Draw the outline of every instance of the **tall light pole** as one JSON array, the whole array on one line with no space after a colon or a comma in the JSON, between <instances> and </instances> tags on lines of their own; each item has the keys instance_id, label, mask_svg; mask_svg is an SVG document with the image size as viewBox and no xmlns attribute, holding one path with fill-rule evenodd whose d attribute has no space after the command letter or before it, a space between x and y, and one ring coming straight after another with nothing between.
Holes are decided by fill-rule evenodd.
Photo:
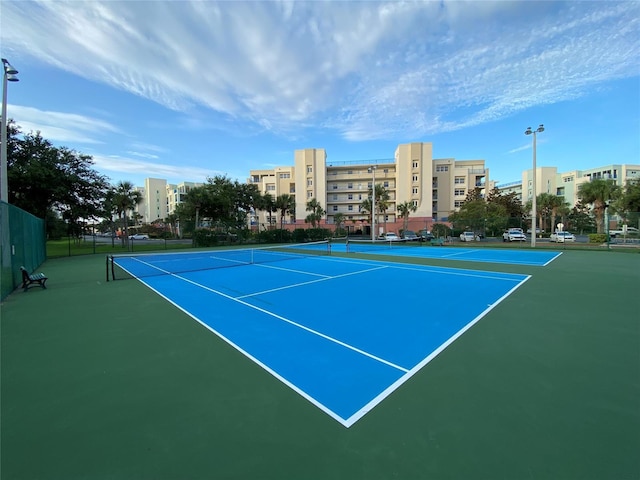
<instances>
[{"instance_id":1,"label":"tall light pole","mask_svg":"<svg viewBox=\"0 0 640 480\"><path fill-rule=\"evenodd\" d=\"M535 249L536 239L537 208L536 201L536 172L536 134L544 131L544 127L542 123L535 131L529 126L525 132L527 136L533 134L533 159L532 192L532 220L531 247Z\"/></svg>"},{"instance_id":2,"label":"tall light pole","mask_svg":"<svg viewBox=\"0 0 640 480\"><path fill-rule=\"evenodd\" d=\"M374 242L376 238L375 231L375 193L376 195L375 188L375 174L376 166L371 166L368 170L368 172L372 173L372 189L371 210L372 208L371 237L372 241Z\"/></svg>"},{"instance_id":3,"label":"tall light pole","mask_svg":"<svg viewBox=\"0 0 640 480\"><path fill-rule=\"evenodd\" d=\"M0 200L8 202L7 159L7 101L7 89L8 81L14 82L19 80L17 76L18 72L16 69L11 66L7 59L3 58L1 59L3 66L3 91L1 117L1 135L0 140L1 144L0 153Z\"/></svg>"}]
</instances>

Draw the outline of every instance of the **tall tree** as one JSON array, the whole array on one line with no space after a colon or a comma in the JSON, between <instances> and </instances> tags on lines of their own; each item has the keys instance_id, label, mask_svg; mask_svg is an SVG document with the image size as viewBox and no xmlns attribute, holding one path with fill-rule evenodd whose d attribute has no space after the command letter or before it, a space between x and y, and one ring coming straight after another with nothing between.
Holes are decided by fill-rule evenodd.
<instances>
[{"instance_id":1,"label":"tall tree","mask_svg":"<svg viewBox=\"0 0 640 480\"><path fill-rule=\"evenodd\" d=\"M399 213L399 217L403 219L403 231L407 231L409 219L411 213L417 211L417 207L412 201L406 201L401 203L396 207Z\"/></svg>"},{"instance_id":2,"label":"tall tree","mask_svg":"<svg viewBox=\"0 0 640 480\"><path fill-rule=\"evenodd\" d=\"M113 204L118 215L121 217L124 228L124 238L122 239L123 245L128 243L129 232L128 227L128 212L132 212L135 208L142 200L142 195L134 186L130 181L121 181L113 188L112 198Z\"/></svg>"},{"instance_id":3,"label":"tall tree","mask_svg":"<svg viewBox=\"0 0 640 480\"><path fill-rule=\"evenodd\" d=\"M306 211L312 212L305 218L307 222L311 223L313 229L319 224L323 215L325 215L325 211L317 199L313 198L306 203Z\"/></svg>"},{"instance_id":4,"label":"tall tree","mask_svg":"<svg viewBox=\"0 0 640 480\"><path fill-rule=\"evenodd\" d=\"M287 194L281 194L276 198L275 203L276 208L280 211L280 229L283 229L284 221L285 216L290 213L291 209L295 207L295 199L293 195Z\"/></svg>"},{"instance_id":5,"label":"tall tree","mask_svg":"<svg viewBox=\"0 0 640 480\"><path fill-rule=\"evenodd\" d=\"M615 180L601 179L595 179L579 186L578 197L584 202L592 205L593 212L595 216L596 220L597 233L605 233L605 224L604 219L606 206L610 200L614 199L620 189Z\"/></svg>"},{"instance_id":6,"label":"tall tree","mask_svg":"<svg viewBox=\"0 0 640 480\"><path fill-rule=\"evenodd\" d=\"M24 134L20 139L20 129L11 123L8 133L7 148L7 174L9 202L41 218L45 218L49 210L66 219L75 228L79 228L81 222L94 218L98 218L108 186L107 178L94 170L92 157L78 153L65 147L56 147L42 137L40 132Z\"/></svg>"}]
</instances>

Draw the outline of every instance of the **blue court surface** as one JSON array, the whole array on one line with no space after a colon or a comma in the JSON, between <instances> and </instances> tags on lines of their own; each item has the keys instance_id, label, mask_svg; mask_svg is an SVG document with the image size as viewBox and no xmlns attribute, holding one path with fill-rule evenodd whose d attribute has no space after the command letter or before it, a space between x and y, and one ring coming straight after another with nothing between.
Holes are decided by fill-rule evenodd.
<instances>
[{"instance_id":1,"label":"blue court surface","mask_svg":"<svg viewBox=\"0 0 640 480\"><path fill-rule=\"evenodd\" d=\"M528 275L523 275L401 264L326 256L302 256L272 263L253 263L239 267L171 273L165 269L168 257L161 255L143 255L139 257L114 258L115 262L157 293L182 310L346 427L353 425L528 279ZM218 253L197 251L189 260L195 265L205 264ZM153 269L162 274L151 275Z\"/></svg>"},{"instance_id":2,"label":"blue court surface","mask_svg":"<svg viewBox=\"0 0 640 480\"><path fill-rule=\"evenodd\" d=\"M481 248L472 248L441 246L430 246L419 243L389 242L376 243L362 242L349 242L349 244L336 243L332 245L332 249L337 252L346 252L409 257L432 258L455 260L537 266L546 266L561 254L561 252L519 249Z\"/></svg>"}]
</instances>

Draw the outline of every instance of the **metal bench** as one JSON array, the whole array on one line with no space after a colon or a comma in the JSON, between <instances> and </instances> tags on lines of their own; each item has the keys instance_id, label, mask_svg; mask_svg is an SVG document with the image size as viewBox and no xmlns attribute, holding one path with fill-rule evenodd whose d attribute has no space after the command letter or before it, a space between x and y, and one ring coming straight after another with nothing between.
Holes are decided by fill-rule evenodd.
<instances>
[{"instance_id":1,"label":"metal bench","mask_svg":"<svg viewBox=\"0 0 640 480\"><path fill-rule=\"evenodd\" d=\"M443 238L434 238L430 240L430 245L433 246L444 246L445 243Z\"/></svg>"},{"instance_id":2,"label":"metal bench","mask_svg":"<svg viewBox=\"0 0 640 480\"><path fill-rule=\"evenodd\" d=\"M45 284L48 277L46 277L44 273L37 273L29 274L29 273L24 266L21 266L20 269L22 273L22 288L26 291L32 286L38 285L45 289L47 288Z\"/></svg>"}]
</instances>

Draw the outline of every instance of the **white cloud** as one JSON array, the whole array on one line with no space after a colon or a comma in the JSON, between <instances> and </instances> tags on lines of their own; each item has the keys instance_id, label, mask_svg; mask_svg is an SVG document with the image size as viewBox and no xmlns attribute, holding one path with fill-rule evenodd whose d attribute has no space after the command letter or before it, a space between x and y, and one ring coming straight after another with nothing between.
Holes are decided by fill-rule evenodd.
<instances>
[{"instance_id":1,"label":"white cloud","mask_svg":"<svg viewBox=\"0 0 640 480\"><path fill-rule=\"evenodd\" d=\"M588 88L609 80L637 76L640 71L640 2L618 2L291 2L18 2L4 1L3 6L3 47L24 52L78 75L145 97L172 109L189 112L199 105L220 112L237 121L249 121L258 129L271 130L284 135L311 125L324 125L351 140L418 137L493 121L530 107L580 97ZM56 131L51 124L51 132L63 136L66 130Z\"/></svg>"},{"instance_id":2,"label":"white cloud","mask_svg":"<svg viewBox=\"0 0 640 480\"><path fill-rule=\"evenodd\" d=\"M77 114L61 112L45 111L30 107L18 105L10 105L7 110L11 112L10 118L14 119L24 133L40 131L43 137L52 141L91 144L104 143L100 138L107 134L115 133L122 134L118 128L111 123L95 118Z\"/></svg>"},{"instance_id":3,"label":"white cloud","mask_svg":"<svg viewBox=\"0 0 640 480\"><path fill-rule=\"evenodd\" d=\"M116 156L112 156L94 155L93 158L95 167L104 174L112 177L114 173L118 175L130 175L140 178L163 178L172 183L177 183L185 181L205 182L208 177L213 177L217 175L223 175L224 173L217 170L212 170L188 166L166 165L153 162L148 162L126 157Z\"/></svg>"}]
</instances>

